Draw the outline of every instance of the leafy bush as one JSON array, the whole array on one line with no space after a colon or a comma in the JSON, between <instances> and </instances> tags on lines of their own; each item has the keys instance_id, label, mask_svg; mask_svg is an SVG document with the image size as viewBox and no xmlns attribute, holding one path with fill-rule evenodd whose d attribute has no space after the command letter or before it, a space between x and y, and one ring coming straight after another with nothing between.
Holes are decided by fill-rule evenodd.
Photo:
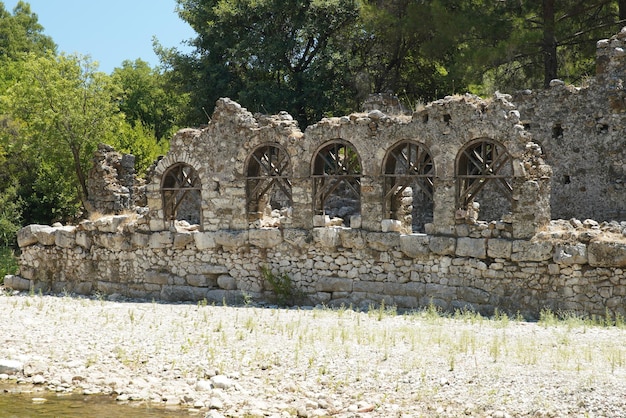
<instances>
[{"instance_id":1,"label":"leafy bush","mask_svg":"<svg viewBox=\"0 0 626 418\"><path fill-rule=\"evenodd\" d=\"M5 275L17 274L18 270L18 261L13 249L9 247L0 247L0 285L2 285L4 280Z\"/></svg>"},{"instance_id":2,"label":"leafy bush","mask_svg":"<svg viewBox=\"0 0 626 418\"><path fill-rule=\"evenodd\" d=\"M16 246L16 235L21 227L23 201L17 194L17 188L15 185L11 185L0 194L0 246L3 247Z\"/></svg>"},{"instance_id":3,"label":"leafy bush","mask_svg":"<svg viewBox=\"0 0 626 418\"><path fill-rule=\"evenodd\" d=\"M263 278L270 286L276 297L276 301L279 305L284 306L295 303L297 299L301 298L301 293L296 289L294 284L288 274L284 273L278 275L273 273L268 266L261 266L261 274Z\"/></svg>"}]
</instances>

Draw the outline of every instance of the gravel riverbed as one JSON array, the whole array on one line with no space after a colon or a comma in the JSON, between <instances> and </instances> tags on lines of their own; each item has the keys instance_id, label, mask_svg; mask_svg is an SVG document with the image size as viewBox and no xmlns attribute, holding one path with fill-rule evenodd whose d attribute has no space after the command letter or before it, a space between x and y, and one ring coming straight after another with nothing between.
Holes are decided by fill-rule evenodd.
<instances>
[{"instance_id":1,"label":"gravel riverbed","mask_svg":"<svg viewBox=\"0 0 626 418\"><path fill-rule=\"evenodd\" d=\"M622 326L599 326L574 318L559 322L546 319L535 324L503 317L487 319L466 312L450 319L430 310L400 314L386 307L359 313L349 309L208 306L204 304L178 304L0 293L0 383L25 387L35 385L49 391L112 395L121 402L148 402L185 407L193 417L313 417L317 416L362 417L626 417L626 329Z\"/></svg>"}]
</instances>

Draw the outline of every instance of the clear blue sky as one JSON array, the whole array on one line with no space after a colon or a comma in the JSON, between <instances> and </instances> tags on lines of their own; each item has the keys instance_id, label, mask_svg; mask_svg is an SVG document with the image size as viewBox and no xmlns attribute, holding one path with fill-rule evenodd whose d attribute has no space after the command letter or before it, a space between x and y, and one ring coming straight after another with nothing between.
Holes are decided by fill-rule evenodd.
<instances>
[{"instance_id":1,"label":"clear blue sky","mask_svg":"<svg viewBox=\"0 0 626 418\"><path fill-rule=\"evenodd\" d=\"M154 66L160 64L152 49L152 37L155 36L164 47L174 47L184 51L190 50L182 41L195 37L195 33L187 23L181 20L175 12L176 0L31 0L26 2L30 4L32 12L37 14L39 23L44 27L44 33L52 38L57 45L59 52L74 53L91 56L92 61L98 61L100 71L110 73L126 59L133 60L140 58ZM0 0L11 14L18 0Z\"/></svg>"}]
</instances>

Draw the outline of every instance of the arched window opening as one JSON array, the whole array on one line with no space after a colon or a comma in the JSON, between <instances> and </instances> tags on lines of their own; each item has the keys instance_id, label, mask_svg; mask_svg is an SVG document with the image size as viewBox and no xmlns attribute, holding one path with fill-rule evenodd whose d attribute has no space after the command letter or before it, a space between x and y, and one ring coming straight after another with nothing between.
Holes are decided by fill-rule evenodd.
<instances>
[{"instance_id":1,"label":"arched window opening","mask_svg":"<svg viewBox=\"0 0 626 418\"><path fill-rule=\"evenodd\" d=\"M172 223L185 221L189 224L201 224L201 184L200 179L196 170L188 164L179 163L170 167L166 172L163 177L161 190L163 203L164 217L165 221Z\"/></svg>"},{"instance_id":2,"label":"arched window opening","mask_svg":"<svg viewBox=\"0 0 626 418\"><path fill-rule=\"evenodd\" d=\"M320 149L316 154L313 161L314 197L314 214L328 216L331 225L350 225L351 217L355 215L360 215L361 207L360 190L361 178L361 165L359 157L352 145L340 140L336 140Z\"/></svg>"},{"instance_id":3,"label":"arched window opening","mask_svg":"<svg viewBox=\"0 0 626 418\"><path fill-rule=\"evenodd\" d=\"M252 226L263 227L277 227L291 215L292 201L292 189L290 177L292 169L288 156L282 148L274 145L265 145L259 147L249 156L246 171L247 178L246 189L248 219Z\"/></svg>"},{"instance_id":4,"label":"arched window opening","mask_svg":"<svg viewBox=\"0 0 626 418\"><path fill-rule=\"evenodd\" d=\"M434 165L431 155L424 146L412 141L402 141L391 148L384 160L384 191L383 211L385 218L396 220L400 222L402 232L424 232L425 224L433 222L433 191Z\"/></svg>"},{"instance_id":5,"label":"arched window opening","mask_svg":"<svg viewBox=\"0 0 626 418\"><path fill-rule=\"evenodd\" d=\"M457 206L459 210L458 217L474 222L478 220L498 220L511 211L512 193L512 160L505 148L501 144L489 139L481 139L467 144L460 152L457 161L456 175L457 179Z\"/></svg>"}]
</instances>

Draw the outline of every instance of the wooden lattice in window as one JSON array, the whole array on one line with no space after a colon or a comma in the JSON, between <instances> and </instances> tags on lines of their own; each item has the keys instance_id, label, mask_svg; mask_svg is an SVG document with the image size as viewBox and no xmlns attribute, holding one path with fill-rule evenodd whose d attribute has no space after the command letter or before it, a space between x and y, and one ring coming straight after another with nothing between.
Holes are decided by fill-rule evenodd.
<instances>
[{"instance_id":1,"label":"wooden lattice in window","mask_svg":"<svg viewBox=\"0 0 626 418\"><path fill-rule=\"evenodd\" d=\"M344 217L360 213L360 201L361 165L358 154L352 146L346 142L339 140L335 140L321 148L315 155L313 163L314 195L314 208L316 214L326 214L332 217Z\"/></svg>"},{"instance_id":2,"label":"wooden lattice in window","mask_svg":"<svg viewBox=\"0 0 626 418\"><path fill-rule=\"evenodd\" d=\"M179 163L172 166L165 172L162 182L162 196L165 221L185 220L192 224L200 224L201 202L201 184L200 179L196 170L188 164Z\"/></svg>"},{"instance_id":3,"label":"wooden lattice in window","mask_svg":"<svg viewBox=\"0 0 626 418\"><path fill-rule=\"evenodd\" d=\"M512 200L512 186L511 182L512 164L511 157L502 145L490 139L482 139L468 144L460 153L457 162L457 195L459 207L466 208L487 185L493 182L505 197L510 201Z\"/></svg>"},{"instance_id":4,"label":"wooden lattice in window","mask_svg":"<svg viewBox=\"0 0 626 418\"><path fill-rule=\"evenodd\" d=\"M256 149L249 157L246 170L247 176L246 188L247 204L247 210L250 220L259 218L268 206L273 209L280 209L292 206L291 173L292 169L287 153L281 148L274 145L264 145Z\"/></svg>"},{"instance_id":5,"label":"wooden lattice in window","mask_svg":"<svg viewBox=\"0 0 626 418\"><path fill-rule=\"evenodd\" d=\"M418 143L411 141L402 141L396 145L388 152L384 164L384 193L383 210L388 218L398 219L397 212L401 203L401 198L408 187L412 189L411 195L416 195L420 191L428 199L427 203L432 204L433 198L433 189L434 167L432 158L427 150Z\"/></svg>"}]
</instances>

